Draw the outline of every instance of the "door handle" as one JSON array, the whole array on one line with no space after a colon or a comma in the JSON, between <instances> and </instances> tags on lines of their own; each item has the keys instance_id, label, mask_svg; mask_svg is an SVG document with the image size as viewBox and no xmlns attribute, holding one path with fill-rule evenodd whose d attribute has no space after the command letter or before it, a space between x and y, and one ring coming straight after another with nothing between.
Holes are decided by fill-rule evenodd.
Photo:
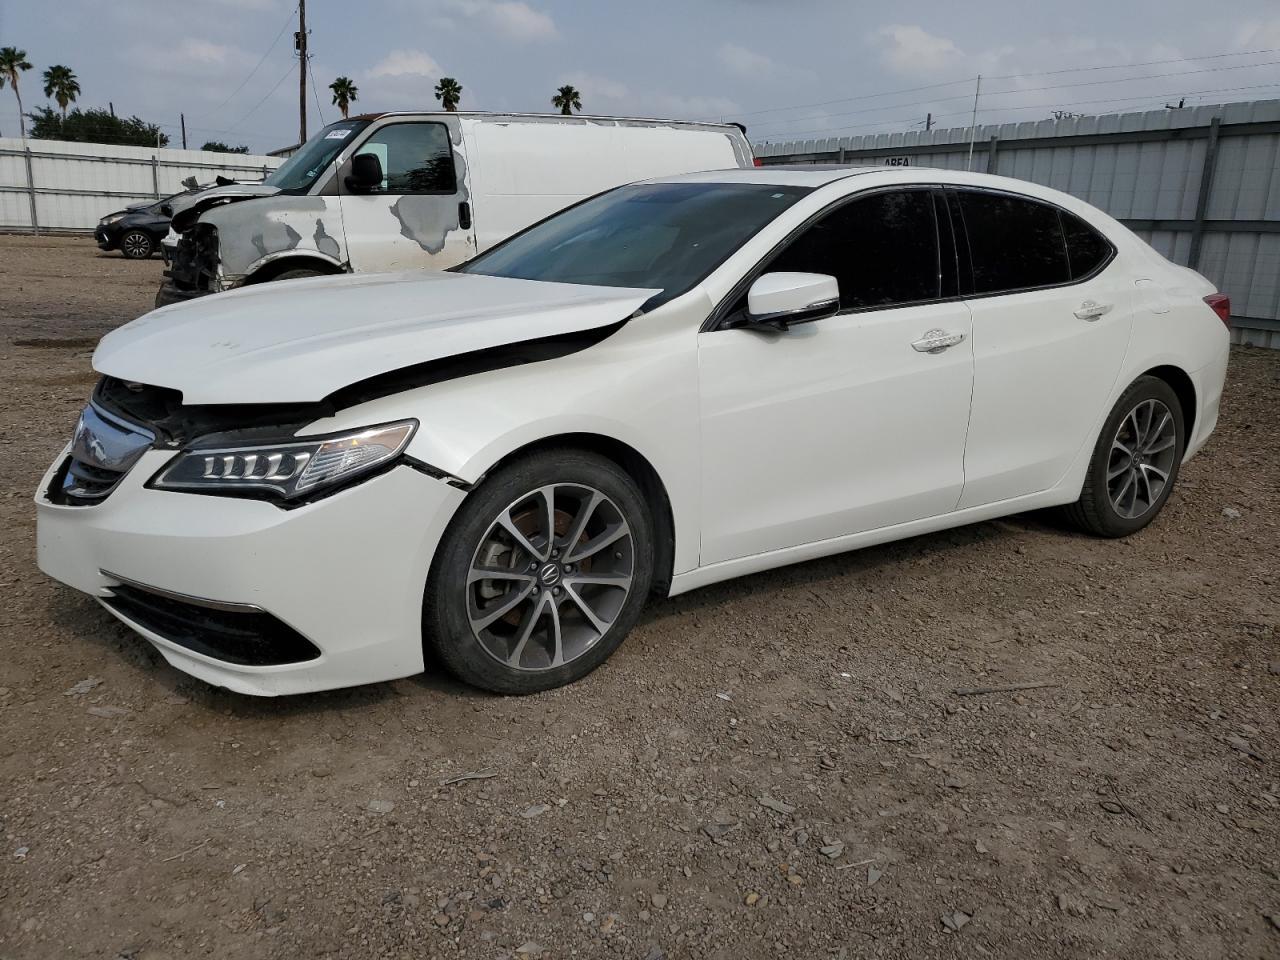
<instances>
[{"instance_id":1,"label":"door handle","mask_svg":"<svg viewBox=\"0 0 1280 960\"><path fill-rule=\"evenodd\" d=\"M918 352L937 354L962 342L966 335L962 333L952 333L939 329L930 329L922 337L911 344L912 348Z\"/></svg>"},{"instance_id":2,"label":"door handle","mask_svg":"<svg viewBox=\"0 0 1280 960\"><path fill-rule=\"evenodd\" d=\"M458 206L458 215L459 227L464 230L469 230L472 225L472 220L470 204L465 201L461 201Z\"/></svg>"},{"instance_id":3,"label":"door handle","mask_svg":"<svg viewBox=\"0 0 1280 960\"><path fill-rule=\"evenodd\" d=\"M1095 321L1107 313L1112 309L1113 305L1108 303L1100 303L1093 300L1084 300L1074 314L1076 318L1092 322Z\"/></svg>"}]
</instances>

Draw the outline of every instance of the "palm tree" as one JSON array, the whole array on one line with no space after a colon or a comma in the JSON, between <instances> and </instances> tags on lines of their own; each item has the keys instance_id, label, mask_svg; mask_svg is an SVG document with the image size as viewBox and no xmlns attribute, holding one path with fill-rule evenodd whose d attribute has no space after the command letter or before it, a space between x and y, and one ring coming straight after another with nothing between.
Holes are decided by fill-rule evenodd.
<instances>
[{"instance_id":1,"label":"palm tree","mask_svg":"<svg viewBox=\"0 0 1280 960\"><path fill-rule=\"evenodd\" d=\"M58 104L65 120L69 104L77 99L80 89L77 77L70 68L60 65L54 65L45 70L43 74L44 86L44 95L55 100Z\"/></svg>"},{"instance_id":2,"label":"palm tree","mask_svg":"<svg viewBox=\"0 0 1280 960\"><path fill-rule=\"evenodd\" d=\"M553 106L559 109L560 113L564 115L571 115L574 109L581 111L582 107L580 93L571 85L565 85L560 87L551 100Z\"/></svg>"},{"instance_id":3,"label":"palm tree","mask_svg":"<svg viewBox=\"0 0 1280 960\"><path fill-rule=\"evenodd\" d=\"M328 86L333 94L332 102L340 109L343 119L347 119L349 105L358 99L358 87L347 77L341 76Z\"/></svg>"},{"instance_id":4,"label":"palm tree","mask_svg":"<svg viewBox=\"0 0 1280 960\"><path fill-rule=\"evenodd\" d=\"M461 85L453 77L442 77L435 87L435 96L442 104L445 110L451 112L456 111L463 89Z\"/></svg>"},{"instance_id":5,"label":"palm tree","mask_svg":"<svg viewBox=\"0 0 1280 960\"><path fill-rule=\"evenodd\" d=\"M26 52L11 46L0 48L0 87L6 81L11 84L18 103L18 110L22 137L25 138L25 121L19 87L19 72L30 70L33 65L26 60Z\"/></svg>"}]
</instances>

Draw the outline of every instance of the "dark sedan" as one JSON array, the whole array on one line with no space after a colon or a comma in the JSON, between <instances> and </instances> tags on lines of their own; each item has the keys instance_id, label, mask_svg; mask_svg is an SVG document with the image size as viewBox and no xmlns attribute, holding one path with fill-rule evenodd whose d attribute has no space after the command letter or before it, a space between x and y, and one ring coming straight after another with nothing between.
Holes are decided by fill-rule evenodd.
<instances>
[{"instance_id":1,"label":"dark sedan","mask_svg":"<svg viewBox=\"0 0 1280 960\"><path fill-rule=\"evenodd\" d=\"M170 217L161 211L174 197L167 197L160 200L131 204L123 210L111 214L101 220L93 233L98 245L103 251L120 250L125 257L131 259L147 259L160 249L161 240L169 231Z\"/></svg>"}]
</instances>

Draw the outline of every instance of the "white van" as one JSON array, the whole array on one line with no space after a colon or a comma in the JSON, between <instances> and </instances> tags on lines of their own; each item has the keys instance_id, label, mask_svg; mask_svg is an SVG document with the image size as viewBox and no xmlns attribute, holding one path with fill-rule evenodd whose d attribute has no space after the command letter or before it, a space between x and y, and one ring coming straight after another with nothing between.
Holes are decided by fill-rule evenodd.
<instances>
[{"instance_id":1,"label":"white van","mask_svg":"<svg viewBox=\"0 0 1280 960\"><path fill-rule=\"evenodd\" d=\"M183 197L172 204L172 229L179 235L156 306L258 282L345 272L381 272L419 268L444 269L464 261L518 231L583 198L634 180L716 169L752 167L753 155L742 128L738 125L579 116L430 112L369 114L327 125L261 183L228 184Z\"/></svg>"}]
</instances>

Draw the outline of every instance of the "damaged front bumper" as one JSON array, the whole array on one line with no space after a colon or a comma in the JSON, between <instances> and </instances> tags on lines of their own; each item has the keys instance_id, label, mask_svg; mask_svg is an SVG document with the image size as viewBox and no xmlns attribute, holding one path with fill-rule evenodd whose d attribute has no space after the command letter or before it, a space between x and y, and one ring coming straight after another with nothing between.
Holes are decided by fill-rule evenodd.
<instances>
[{"instance_id":1,"label":"damaged front bumper","mask_svg":"<svg viewBox=\"0 0 1280 960\"><path fill-rule=\"evenodd\" d=\"M157 308L233 288L239 284L226 282L220 273L217 231L212 225L198 224L181 235L167 258L168 268L164 272L165 279L156 295L155 304Z\"/></svg>"}]
</instances>

